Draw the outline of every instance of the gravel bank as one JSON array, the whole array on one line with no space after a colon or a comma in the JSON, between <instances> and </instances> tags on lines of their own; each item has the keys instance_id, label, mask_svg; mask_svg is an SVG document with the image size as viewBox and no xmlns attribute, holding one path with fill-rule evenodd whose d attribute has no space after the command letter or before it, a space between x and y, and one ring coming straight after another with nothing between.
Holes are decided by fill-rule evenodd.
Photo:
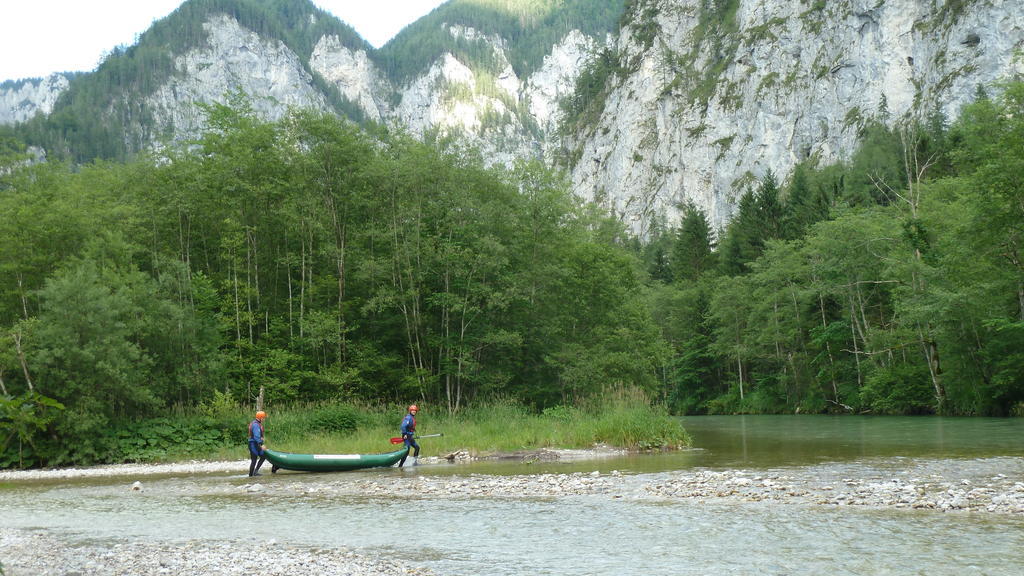
<instances>
[{"instance_id":1,"label":"gravel bank","mask_svg":"<svg viewBox=\"0 0 1024 576\"><path fill-rule=\"evenodd\" d=\"M209 543L195 540L180 546L139 542L107 543L69 542L48 533L0 529L0 554L5 576L101 576L230 575L291 576L298 574L314 574L320 576L395 576L428 575L432 572L404 566L392 561L367 558L345 550L325 550L285 546L270 542L257 546L252 543Z\"/></svg>"},{"instance_id":2,"label":"gravel bank","mask_svg":"<svg viewBox=\"0 0 1024 576\"><path fill-rule=\"evenodd\" d=\"M441 457L421 458L424 463L407 477L376 480L354 479L343 474L310 476L288 472L243 483L183 484L177 487L182 496L225 494L244 492L293 497L314 496L327 499L336 496L390 497L394 492L396 482L406 484L402 491L412 497L513 498L542 498L577 495L605 495L616 498L699 500L725 499L746 502L768 501L786 504L926 509L1024 515L1024 458L1009 457L968 460L883 460L875 463L831 464L770 470L689 470L654 474L588 473L503 476L487 475L430 475L433 465L447 465ZM166 475L184 476L223 473L244 473L249 461L231 462L194 462L150 465L136 464L77 469L0 471L0 481L25 481L103 477L125 477L129 489L142 489L147 477ZM546 451L517 458L582 460L588 457L587 451ZM588 453L592 460L614 454L604 449Z\"/></svg>"},{"instance_id":3,"label":"gravel bank","mask_svg":"<svg viewBox=\"0 0 1024 576\"><path fill-rule=\"evenodd\" d=\"M249 459L234 461L194 461L164 464L125 464L79 468L15 470L0 470L0 481L17 481L54 480L82 478L122 477L142 477L158 475L177 474L189 475L214 473L247 472L249 465Z\"/></svg>"},{"instance_id":4,"label":"gravel bank","mask_svg":"<svg viewBox=\"0 0 1024 576\"><path fill-rule=\"evenodd\" d=\"M964 462L939 460L910 463L900 466L854 466L834 465L763 471L731 470L701 470L633 475L618 472L503 476L474 475L459 477L419 475L405 479L404 493L423 498L546 498L580 495L600 495L613 498L711 501L770 502L787 505L853 506L902 509L929 509L938 511L1024 515L1024 458L996 458ZM353 482L329 482L313 485L307 483L260 486L258 490L290 495L343 496L378 496L384 498L395 491L395 481L364 480Z\"/></svg>"},{"instance_id":5,"label":"gravel bank","mask_svg":"<svg viewBox=\"0 0 1024 576\"><path fill-rule=\"evenodd\" d=\"M1019 463L1014 462L1016 473L1010 474L990 470L984 475L959 473L954 469L935 471L920 470L896 474L876 474L866 477L830 477L826 475L808 474L804 471L792 472L704 471L690 474L673 475L664 481L648 484L644 489L651 494L670 499L694 499L699 500L726 499L754 502L768 501L789 504L907 509L926 509L947 512L958 512L1024 515L1024 488Z\"/></svg>"},{"instance_id":6,"label":"gravel bank","mask_svg":"<svg viewBox=\"0 0 1024 576\"><path fill-rule=\"evenodd\" d=\"M0 470L0 481L23 481L113 477L141 477L161 475L187 475L221 473L246 472L250 463L248 459L232 461L192 461L161 464L124 464L76 468L15 470ZM625 455L627 451L604 446L598 446L590 450L553 450L545 449L503 454L476 455L466 450L461 450L445 456L424 456L419 461L426 465L483 460L516 460L526 462L591 460ZM268 463L263 470L269 469Z\"/></svg>"},{"instance_id":7,"label":"gravel bank","mask_svg":"<svg viewBox=\"0 0 1024 576\"><path fill-rule=\"evenodd\" d=\"M124 479L124 491L145 497L178 498L221 496L320 501L350 497L392 500L397 487L406 497L424 499L535 499L593 497L644 501L766 503L782 506L839 507L931 511L938 514L1005 515L1024 518L1024 458L1004 457L967 460L888 459L872 462L838 463L767 470L689 470L640 474L605 472L503 476L473 474L435 475L430 464L384 476L291 473L222 482L199 476L218 473L241 474L248 462L198 462L149 466L136 465L70 470L1 472L0 481L26 481L110 476ZM327 576L400 575L431 574L426 570L341 549L312 549L269 542L255 547L252 542L193 541L182 544L135 541L88 541L77 535L0 528L0 558L7 576L159 576L167 574L247 574L278 575L308 573ZM179 476L175 479L159 478L167 473ZM575 452L567 457L577 459L584 456ZM439 459L431 459L439 466L448 466Z\"/></svg>"}]
</instances>

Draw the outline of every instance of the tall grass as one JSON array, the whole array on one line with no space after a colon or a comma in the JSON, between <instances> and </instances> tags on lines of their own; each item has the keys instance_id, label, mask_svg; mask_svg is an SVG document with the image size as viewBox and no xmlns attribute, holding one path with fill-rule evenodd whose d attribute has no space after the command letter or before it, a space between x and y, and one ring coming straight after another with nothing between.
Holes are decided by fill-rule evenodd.
<instances>
[{"instance_id":1,"label":"tall grass","mask_svg":"<svg viewBox=\"0 0 1024 576\"><path fill-rule=\"evenodd\" d=\"M421 439L420 443L424 454L434 455L466 450L479 455L546 448L587 448L600 444L635 450L672 449L690 445L690 439L677 418L671 416L664 407L651 404L642 393L625 390L614 390L576 406L559 406L536 412L513 400L497 399L472 405L452 415L442 408L421 404L417 420L418 434L444 433L442 437ZM277 450L306 453L380 453L395 449L388 439L399 436L399 425L406 412L405 406L383 405L328 404L324 403L268 408L265 424L266 446ZM237 441L195 452L171 451L161 460L190 458L231 459L247 457L247 426L253 415L241 408L220 406L216 420L237 420ZM211 415L182 413L176 418L199 421Z\"/></svg>"}]
</instances>

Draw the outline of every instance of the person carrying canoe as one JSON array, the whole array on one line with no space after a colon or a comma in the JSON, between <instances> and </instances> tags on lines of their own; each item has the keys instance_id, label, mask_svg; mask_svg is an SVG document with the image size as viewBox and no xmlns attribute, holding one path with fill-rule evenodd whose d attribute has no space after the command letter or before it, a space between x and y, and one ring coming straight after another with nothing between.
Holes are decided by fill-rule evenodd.
<instances>
[{"instance_id":1,"label":"person carrying canoe","mask_svg":"<svg viewBox=\"0 0 1024 576\"><path fill-rule=\"evenodd\" d=\"M402 438L406 447L414 449L413 458L413 466L418 465L418 457L420 450L419 444L415 441L415 433L416 423L415 416L419 408L415 405L408 406L408 412L402 420L400 428ZM404 464L408 456L408 452L404 455L397 466L401 468Z\"/></svg>"},{"instance_id":2,"label":"person carrying canoe","mask_svg":"<svg viewBox=\"0 0 1024 576\"><path fill-rule=\"evenodd\" d=\"M263 410L256 412L254 420L249 423L248 430L248 445L251 461L249 471L249 477L261 475L259 470L266 458L264 448L264 429L263 422L266 416Z\"/></svg>"}]
</instances>

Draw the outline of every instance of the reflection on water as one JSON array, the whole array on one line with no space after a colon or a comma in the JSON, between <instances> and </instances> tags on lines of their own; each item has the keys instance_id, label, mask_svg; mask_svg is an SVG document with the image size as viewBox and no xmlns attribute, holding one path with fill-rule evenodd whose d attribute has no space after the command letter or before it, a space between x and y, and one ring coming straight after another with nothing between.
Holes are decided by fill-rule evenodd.
<instances>
[{"instance_id":1,"label":"reflection on water","mask_svg":"<svg viewBox=\"0 0 1024 576\"><path fill-rule=\"evenodd\" d=\"M419 497L414 490L416 476L442 474L513 474L620 469L630 474L623 482L655 481L667 471L697 467L722 468L793 467L838 478L877 473L880 468L940 466L943 458L955 458L955 466L979 467L978 474L993 474L1007 456L1022 456L1023 422L1013 420L822 417L705 417L684 419L700 450L678 454L641 455L596 462L527 465L506 463L421 467L413 471L380 470L338 475L284 474L261 479L270 489L261 495L244 492L248 479L219 475L144 480L144 492L128 492L125 479L25 484L0 491L0 517L6 527L38 527L88 538L140 538L166 542L192 539L254 541L274 540L283 545L356 548L426 566L440 575L507 575L830 574L1016 575L1024 562L1024 517L903 510L883 510L711 500L664 501L637 491L618 499L601 495L527 499ZM394 481L394 497L298 497L275 494L274 484L360 481ZM1018 465L1005 472L1018 475L1023 468Z\"/></svg>"},{"instance_id":2,"label":"reflection on water","mask_svg":"<svg viewBox=\"0 0 1024 576\"><path fill-rule=\"evenodd\" d=\"M693 438L693 450L623 456L593 461L522 464L514 462L484 462L450 468L450 473L522 474L543 473L563 473L618 470L631 473L657 472L695 468L770 468L784 466L798 466L899 457L910 458L982 458L1002 456L1024 456L1024 419L909 417L811 416L701 416L682 418L683 425Z\"/></svg>"},{"instance_id":3,"label":"reflection on water","mask_svg":"<svg viewBox=\"0 0 1024 576\"><path fill-rule=\"evenodd\" d=\"M771 466L813 464L822 462L898 456L905 457L970 458L1012 455L1024 457L1024 419L909 417L793 416L715 416L683 418L683 423L694 439L694 446L702 449L704 453L698 460L701 466Z\"/></svg>"}]
</instances>

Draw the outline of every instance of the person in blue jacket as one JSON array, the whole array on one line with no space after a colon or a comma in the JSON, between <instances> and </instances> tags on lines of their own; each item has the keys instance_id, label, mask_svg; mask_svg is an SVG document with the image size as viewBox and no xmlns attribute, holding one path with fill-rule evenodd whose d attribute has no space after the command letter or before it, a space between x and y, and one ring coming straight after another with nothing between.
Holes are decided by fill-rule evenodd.
<instances>
[{"instance_id":1,"label":"person in blue jacket","mask_svg":"<svg viewBox=\"0 0 1024 576\"><path fill-rule=\"evenodd\" d=\"M406 447L414 449L413 458L413 466L418 465L418 456L421 449L415 439L416 422L415 417L419 408L415 405L408 406L408 412L402 421L400 428L402 438ZM408 451L398 464L399 468L403 466L408 456Z\"/></svg>"},{"instance_id":2,"label":"person in blue jacket","mask_svg":"<svg viewBox=\"0 0 1024 576\"><path fill-rule=\"evenodd\" d=\"M266 416L265 411L258 411L255 415L255 419L249 423L248 432L248 445L251 461L249 471L249 476L261 476L259 470L265 460L264 441L264 427L263 422Z\"/></svg>"}]
</instances>

